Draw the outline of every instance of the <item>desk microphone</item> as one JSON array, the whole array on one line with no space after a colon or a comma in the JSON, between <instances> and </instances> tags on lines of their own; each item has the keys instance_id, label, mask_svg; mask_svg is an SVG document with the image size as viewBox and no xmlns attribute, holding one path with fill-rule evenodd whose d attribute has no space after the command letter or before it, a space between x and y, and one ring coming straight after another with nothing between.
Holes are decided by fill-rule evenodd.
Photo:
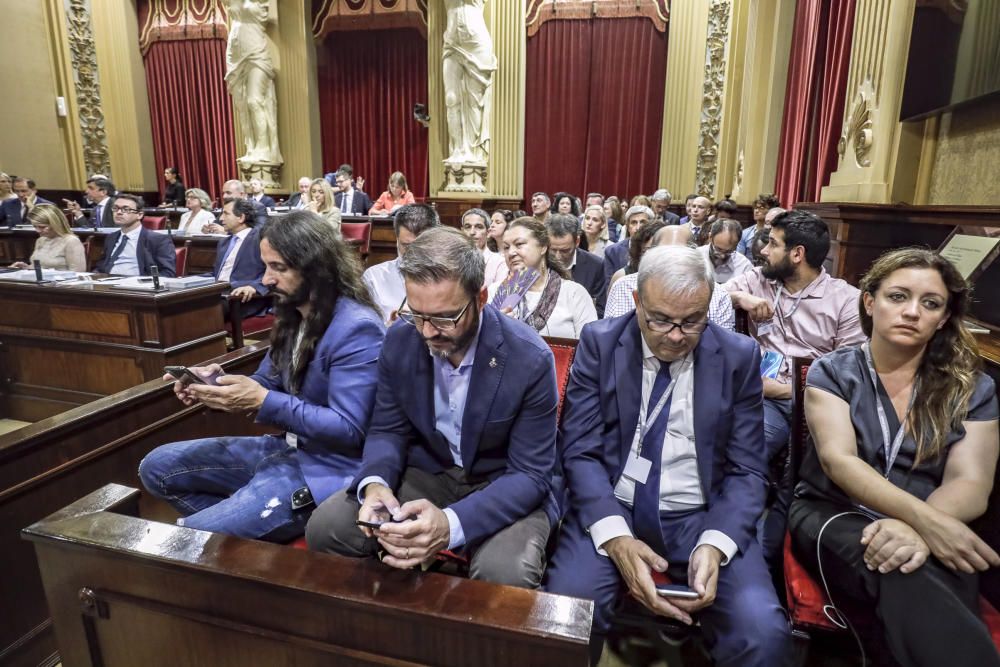
<instances>
[{"instance_id":1,"label":"desk microphone","mask_svg":"<svg viewBox=\"0 0 1000 667\"><path fill-rule=\"evenodd\" d=\"M33 265L36 279L37 282L43 282L43 275L42 268L40 260L36 259L33 261Z\"/></svg>"},{"instance_id":2,"label":"desk microphone","mask_svg":"<svg viewBox=\"0 0 1000 667\"><path fill-rule=\"evenodd\" d=\"M160 285L158 271L158 267L153 264L150 268L150 273L153 280L153 284L154 290L160 290Z\"/></svg>"}]
</instances>

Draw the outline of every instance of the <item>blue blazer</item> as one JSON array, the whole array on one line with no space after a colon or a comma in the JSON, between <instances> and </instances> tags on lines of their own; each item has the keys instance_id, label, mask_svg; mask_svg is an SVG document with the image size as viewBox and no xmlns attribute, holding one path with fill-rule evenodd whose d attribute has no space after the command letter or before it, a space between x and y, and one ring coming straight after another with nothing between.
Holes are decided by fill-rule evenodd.
<instances>
[{"instance_id":1,"label":"blue blazer","mask_svg":"<svg viewBox=\"0 0 1000 667\"><path fill-rule=\"evenodd\" d=\"M472 484L488 480L490 484L449 506L457 514L468 544L479 542L543 506L551 521L558 520L552 479L556 455L558 393L552 352L534 330L487 305L481 312L482 320L462 426L461 455L466 474ZM407 465L435 474L455 465L447 442L435 427L433 364L426 345L415 327L400 322L389 329L379 362L378 385L375 414L365 446L362 466L350 490L355 493L359 482L369 476L381 477L395 490Z\"/></svg>"},{"instance_id":2,"label":"blue blazer","mask_svg":"<svg viewBox=\"0 0 1000 667\"><path fill-rule=\"evenodd\" d=\"M229 282L233 289L248 285L252 286L260 297L266 294L270 291L262 282L266 268L261 258L260 251L259 232L255 226L246 237L238 249ZM243 317L251 317L264 312L270 305L270 299L255 299L250 302L241 305ZM213 270L213 276L218 279L224 260L230 237L221 238L217 246L216 256Z\"/></svg>"},{"instance_id":3,"label":"blue blazer","mask_svg":"<svg viewBox=\"0 0 1000 667\"><path fill-rule=\"evenodd\" d=\"M3 202L0 206L0 225L6 225L12 228L17 225L24 225L29 224L26 217L22 218L21 211L21 201L19 197L14 197ZM54 204L52 202L36 195L36 204Z\"/></svg>"},{"instance_id":4,"label":"blue blazer","mask_svg":"<svg viewBox=\"0 0 1000 667\"><path fill-rule=\"evenodd\" d=\"M371 308L343 296L337 302L331 321L321 339L317 342L298 393L293 395L286 391L286 376L273 369L269 352L252 378L269 391L256 417L256 422L273 426L297 435L297 455L303 474L317 504L346 486L357 471L375 403L377 364L385 333L381 315Z\"/></svg>"},{"instance_id":5,"label":"blue blazer","mask_svg":"<svg viewBox=\"0 0 1000 667\"><path fill-rule=\"evenodd\" d=\"M708 507L703 529L721 530L744 552L755 537L755 522L762 511L767 491L767 464L763 430L763 401L759 347L751 338L730 332L710 323L694 352L694 426L699 476ZM620 515L632 526L632 512L615 497L614 488L622 475L638 422L642 380L642 344L636 314L598 321L583 328L564 401L562 420L562 461L570 492L570 511L579 512L582 525L586 527L607 516Z\"/></svg>"},{"instance_id":6,"label":"blue blazer","mask_svg":"<svg viewBox=\"0 0 1000 667\"><path fill-rule=\"evenodd\" d=\"M351 204L351 214L358 215L368 215L369 211L373 205L372 201L368 195L362 191L355 188ZM335 204L337 208L341 208L341 202L343 197L343 193L339 191L335 193Z\"/></svg>"},{"instance_id":7,"label":"blue blazer","mask_svg":"<svg viewBox=\"0 0 1000 667\"><path fill-rule=\"evenodd\" d=\"M176 256L175 247L171 238L165 234L158 234L142 227L139 238L137 252L137 262L139 267L140 275L146 276L150 274L151 259L158 269L160 277L176 277ZM110 258L121 237L121 230L110 234L105 238L104 255L94 267L94 271L98 273L109 273L113 265Z\"/></svg>"},{"instance_id":8,"label":"blue blazer","mask_svg":"<svg viewBox=\"0 0 1000 667\"><path fill-rule=\"evenodd\" d=\"M273 208L277 205L275 201L270 195L264 194L259 201L252 200L257 204L266 208ZM252 199L252 197L249 198Z\"/></svg>"},{"instance_id":9,"label":"blue blazer","mask_svg":"<svg viewBox=\"0 0 1000 667\"><path fill-rule=\"evenodd\" d=\"M583 285L595 302L598 318L603 317L608 291L608 282L604 276L602 259L588 251L578 248L576 252L576 263L571 272L573 281Z\"/></svg>"},{"instance_id":10,"label":"blue blazer","mask_svg":"<svg viewBox=\"0 0 1000 667\"><path fill-rule=\"evenodd\" d=\"M614 273L623 268L628 264L629 256L629 244L630 238L622 237L620 241L606 247L604 252L603 267L604 280L606 285L610 285L610 280ZM624 226L621 232L624 233Z\"/></svg>"}]
</instances>

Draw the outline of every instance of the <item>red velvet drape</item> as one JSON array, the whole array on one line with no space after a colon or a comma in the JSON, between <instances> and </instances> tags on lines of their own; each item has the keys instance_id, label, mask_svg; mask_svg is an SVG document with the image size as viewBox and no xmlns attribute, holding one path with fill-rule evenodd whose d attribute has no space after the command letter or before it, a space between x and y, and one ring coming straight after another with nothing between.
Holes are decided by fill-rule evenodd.
<instances>
[{"instance_id":1,"label":"red velvet drape","mask_svg":"<svg viewBox=\"0 0 1000 667\"><path fill-rule=\"evenodd\" d=\"M776 181L776 192L784 205L788 206L800 201L818 201L822 187L829 183L830 174L837 168L837 145L842 127L855 12L856 0L800 0L797 5L790 58Z\"/></svg>"},{"instance_id":2,"label":"red velvet drape","mask_svg":"<svg viewBox=\"0 0 1000 667\"><path fill-rule=\"evenodd\" d=\"M386 189L390 174L398 170L403 172L414 195L419 198L428 196L427 152L428 131L413 119L412 112L415 103L427 104L427 40L412 28L330 33L317 50L323 165L324 172L334 171L342 162L352 164L355 175L366 178L365 190L374 199Z\"/></svg>"},{"instance_id":3,"label":"red velvet drape","mask_svg":"<svg viewBox=\"0 0 1000 667\"><path fill-rule=\"evenodd\" d=\"M590 191L629 196L652 193L657 187L664 102L667 49L667 34L658 32L649 20L643 18L550 20L527 42L525 156L525 193L565 191L583 197Z\"/></svg>"},{"instance_id":4,"label":"red velvet drape","mask_svg":"<svg viewBox=\"0 0 1000 667\"><path fill-rule=\"evenodd\" d=\"M155 161L159 175L168 166L177 166L185 186L203 188L214 200L221 195L221 186L226 179L239 178L234 138L232 104L224 82L226 41L222 39L195 39L157 42L151 45L144 58L151 117ZM165 185L161 177L160 192L162 197Z\"/></svg>"}]
</instances>

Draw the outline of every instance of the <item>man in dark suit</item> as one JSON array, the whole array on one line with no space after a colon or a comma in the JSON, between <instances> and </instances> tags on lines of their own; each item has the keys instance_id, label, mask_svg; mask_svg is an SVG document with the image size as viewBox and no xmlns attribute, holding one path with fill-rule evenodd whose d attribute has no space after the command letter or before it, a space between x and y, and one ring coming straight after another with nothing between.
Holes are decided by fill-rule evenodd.
<instances>
[{"instance_id":1,"label":"man in dark suit","mask_svg":"<svg viewBox=\"0 0 1000 667\"><path fill-rule=\"evenodd\" d=\"M18 197L6 200L0 207L0 226L5 225L12 228L17 225L28 225L27 214L36 204L49 204L53 203L37 195L36 183L30 178L16 178L12 185L12 190Z\"/></svg>"},{"instance_id":2,"label":"man in dark suit","mask_svg":"<svg viewBox=\"0 0 1000 667\"><path fill-rule=\"evenodd\" d=\"M336 173L335 202L343 215L367 215L373 204L369 196L364 192L354 187L353 173L344 168L348 165L343 165Z\"/></svg>"},{"instance_id":3,"label":"man in dark suit","mask_svg":"<svg viewBox=\"0 0 1000 667\"><path fill-rule=\"evenodd\" d=\"M374 418L366 439L361 469L350 488L319 506L306 529L310 548L355 557L372 556L384 549L383 563L406 570L434 559L440 549L467 549L471 577L521 587L537 587L541 579L546 541L557 514L551 481L556 453L556 410L558 401L553 354L533 329L485 304L483 255L458 229L438 227L425 231L412 242L400 262L407 297L397 313L402 321L389 328L380 359ZM356 520L381 525L375 530L357 527Z\"/></svg>"},{"instance_id":4,"label":"man in dark suit","mask_svg":"<svg viewBox=\"0 0 1000 667\"><path fill-rule=\"evenodd\" d=\"M258 231L256 227L255 206L250 200L231 198L225 200L220 219L230 237L219 240L212 274L217 280L231 283L230 296L240 297L242 317L256 316L266 311L270 304L270 299L264 297L270 290L262 283L266 267L261 258ZM228 299L224 302L226 319L229 320Z\"/></svg>"},{"instance_id":5,"label":"man in dark suit","mask_svg":"<svg viewBox=\"0 0 1000 667\"><path fill-rule=\"evenodd\" d=\"M579 221L572 215L555 213L550 215L546 223L549 237L549 251L571 272L572 280L584 286L594 301L598 316L602 318L607 298L608 284L603 275L603 262L601 258L578 247L581 230Z\"/></svg>"},{"instance_id":6,"label":"man in dark suit","mask_svg":"<svg viewBox=\"0 0 1000 667\"><path fill-rule=\"evenodd\" d=\"M290 209L294 209L303 208L309 202L309 192L312 182L311 177L303 176L298 180L298 191L292 194L289 198L286 204Z\"/></svg>"},{"instance_id":7,"label":"man in dark suit","mask_svg":"<svg viewBox=\"0 0 1000 667\"><path fill-rule=\"evenodd\" d=\"M112 207L115 223L120 229L105 238L104 255L94 268L94 272L130 276L150 276L150 267L156 265L160 277L176 277L176 254L172 240L169 236L150 231L142 227L141 220L143 216L144 200L140 196L122 192L115 197Z\"/></svg>"},{"instance_id":8,"label":"man in dark suit","mask_svg":"<svg viewBox=\"0 0 1000 667\"><path fill-rule=\"evenodd\" d=\"M111 209L114 195L116 191L114 183L102 176L88 178L85 194L86 199L92 204L92 208L86 214L78 203L67 199L63 200L68 210L73 217L73 226L106 227L115 227L114 217Z\"/></svg>"},{"instance_id":9,"label":"man in dark suit","mask_svg":"<svg viewBox=\"0 0 1000 667\"><path fill-rule=\"evenodd\" d=\"M652 612L690 624L697 617L716 665L762 667L784 664L790 641L788 626L755 536L755 523L763 508L767 487L767 458L763 441L762 385L759 374L760 354L755 342L706 321L714 281L701 253L689 247L656 247L646 252L639 267L636 313L591 324L583 328L563 406L563 465L570 493L569 509L547 578L547 591L595 600L591 656L598 656L619 592L625 588ZM687 599L659 596L651 574L667 572L672 583L687 585L698 597Z\"/></svg>"},{"instance_id":10,"label":"man in dark suit","mask_svg":"<svg viewBox=\"0 0 1000 667\"><path fill-rule=\"evenodd\" d=\"M616 243L605 247L603 272L605 280L608 284L613 274L628 264L629 258L629 245L631 237L643 226L654 219L655 214L651 208L639 205L630 207L624 215L622 238Z\"/></svg>"},{"instance_id":11,"label":"man in dark suit","mask_svg":"<svg viewBox=\"0 0 1000 667\"><path fill-rule=\"evenodd\" d=\"M222 189L223 193L222 198L223 202L230 198L247 199L247 197L244 185L240 180L235 179L224 182ZM256 220L255 226L259 232L268 221L269 217L266 208L253 200L249 200L255 205L255 212L254 216ZM208 223L203 226L202 233L211 234L218 234L225 233L225 229L221 222Z\"/></svg>"},{"instance_id":12,"label":"man in dark suit","mask_svg":"<svg viewBox=\"0 0 1000 667\"><path fill-rule=\"evenodd\" d=\"M258 178L250 179L250 194L249 199L266 209L274 208L276 204L274 199L265 193L263 182Z\"/></svg>"},{"instance_id":13,"label":"man in dark suit","mask_svg":"<svg viewBox=\"0 0 1000 667\"><path fill-rule=\"evenodd\" d=\"M662 188L655 191L651 197L652 208L657 218L668 225L672 225L679 224L679 216L669 211L668 208L672 199L671 193L666 188Z\"/></svg>"}]
</instances>

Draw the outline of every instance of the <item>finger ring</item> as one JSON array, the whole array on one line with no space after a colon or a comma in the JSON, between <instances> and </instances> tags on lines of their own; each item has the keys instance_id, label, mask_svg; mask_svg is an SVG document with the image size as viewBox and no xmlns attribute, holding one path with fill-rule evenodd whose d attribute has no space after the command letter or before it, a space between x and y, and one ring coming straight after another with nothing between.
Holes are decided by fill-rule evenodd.
<instances>
[{"instance_id":1,"label":"finger ring","mask_svg":"<svg viewBox=\"0 0 1000 667\"><path fill-rule=\"evenodd\" d=\"M410 549L408 548L406 548L405 557L407 559L409 559L410 555Z\"/></svg>"}]
</instances>

